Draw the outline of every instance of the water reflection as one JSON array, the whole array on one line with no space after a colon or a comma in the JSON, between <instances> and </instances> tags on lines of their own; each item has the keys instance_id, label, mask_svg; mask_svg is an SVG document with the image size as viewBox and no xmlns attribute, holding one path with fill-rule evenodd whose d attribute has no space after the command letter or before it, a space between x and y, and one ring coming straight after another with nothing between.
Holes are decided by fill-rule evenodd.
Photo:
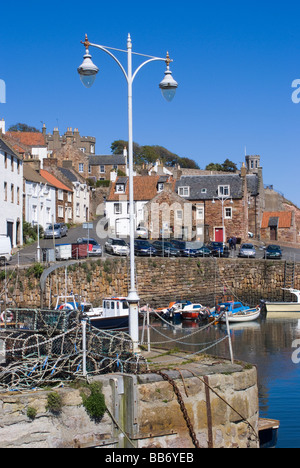
<instances>
[{"instance_id":1,"label":"water reflection","mask_svg":"<svg viewBox=\"0 0 300 468\"><path fill-rule=\"evenodd\" d=\"M267 417L280 420L280 427L278 443L278 447L293 448L300 448L300 364L294 364L292 360L292 354L295 350L292 346L293 341L300 338L300 320L292 319L277 316L278 318L269 318L256 322L241 324L230 324L233 349L235 359L245 361L256 365L258 374L260 406L260 417ZM169 349L176 347L189 353L194 353L206 348L209 344L219 340L226 335L226 327L218 325L208 328L200 332L201 324L185 321L170 326L159 322L154 322L151 334L151 341ZM205 352L217 356L229 358L229 350L228 341L225 340Z\"/></svg>"}]
</instances>

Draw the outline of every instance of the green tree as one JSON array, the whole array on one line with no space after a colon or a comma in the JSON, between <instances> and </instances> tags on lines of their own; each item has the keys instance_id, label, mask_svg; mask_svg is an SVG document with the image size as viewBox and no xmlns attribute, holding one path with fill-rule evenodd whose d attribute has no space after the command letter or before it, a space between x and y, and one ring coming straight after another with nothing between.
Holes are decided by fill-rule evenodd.
<instances>
[{"instance_id":1,"label":"green tree","mask_svg":"<svg viewBox=\"0 0 300 468\"><path fill-rule=\"evenodd\" d=\"M187 168L200 169L196 162L189 158L185 157L181 157L165 148L161 146L157 145L147 145L141 146L134 142L133 145L133 156L135 165L149 164L153 164L159 159L165 166L172 167L176 166L178 163L182 168ZM111 149L113 154L122 154L124 147L128 148L128 142L124 140L116 140L111 144Z\"/></svg>"},{"instance_id":2,"label":"green tree","mask_svg":"<svg viewBox=\"0 0 300 468\"><path fill-rule=\"evenodd\" d=\"M236 164L228 159L226 159L223 164L223 170L226 172L235 172L237 171L237 167Z\"/></svg>"},{"instance_id":3,"label":"green tree","mask_svg":"<svg viewBox=\"0 0 300 468\"><path fill-rule=\"evenodd\" d=\"M211 163L207 165L205 169L211 171L221 171L223 170L223 166L221 164L217 163Z\"/></svg>"},{"instance_id":4,"label":"green tree","mask_svg":"<svg viewBox=\"0 0 300 468\"><path fill-rule=\"evenodd\" d=\"M224 162L223 164L215 163L211 163L206 166L205 170L216 171L231 172L233 173L237 171L237 167L236 164L227 158Z\"/></svg>"},{"instance_id":5,"label":"green tree","mask_svg":"<svg viewBox=\"0 0 300 468\"><path fill-rule=\"evenodd\" d=\"M15 132L39 132L40 134L40 131L36 128L32 126L28 126L27 124L22 123L18 123L9 127L8 131Z\"/></svg>"}]
</instances>

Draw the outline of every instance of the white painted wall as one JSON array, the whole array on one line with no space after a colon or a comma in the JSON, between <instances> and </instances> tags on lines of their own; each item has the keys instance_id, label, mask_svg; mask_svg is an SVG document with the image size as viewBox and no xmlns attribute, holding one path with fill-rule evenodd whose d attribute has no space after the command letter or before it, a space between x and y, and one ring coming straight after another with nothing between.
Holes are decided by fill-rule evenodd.
<instances>
[{"instance_id":1,"label":"white painted wall","mask_svg":"<svg viewBox=\"0 0 300 468\"><path fill-rule=\"evenodd\" d=\"M19 225L19 245L23 245L22 228L23 191L23 162L11 153L6 153L6 164L5 161L5 152L0 150L0 204L1 208L0 221L0 234L7 234L7 223L12 223L13 234L12 237L12 246L17 247L17 225Z\"/></svg>"},{"instance_id":2,"label":"white painted wall","mask_svg":"<svg viewBox=\"0 0 300 468\"><path fill-rule=\"evenodd\" d=\"M25 220L31 224L36 226L38 222L44 229L52 222L52 216L54 216L54 222L56 222L55 214L56 212L55 208L56 206L56 192L55 188L46 184L41 183L41 184L35 182L29 181L25 181L25 198L24 205L25 211Z\"/></svg>"}]
</instances>

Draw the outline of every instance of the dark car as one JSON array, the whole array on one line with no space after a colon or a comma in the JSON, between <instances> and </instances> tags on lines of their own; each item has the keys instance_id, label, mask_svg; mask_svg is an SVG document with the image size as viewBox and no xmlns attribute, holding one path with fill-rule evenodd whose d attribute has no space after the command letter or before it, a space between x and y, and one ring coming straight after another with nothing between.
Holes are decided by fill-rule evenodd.
<instances>
[{"instance_id":1,"label":"dark car","mask_svg":"<svg viewBox=\"0 0 300 468\"><path fill-rule=\"evenodd\" d=\"M211 249L212 255L218 257L224 257L228 258L229 256L229 248L223 242L219 242L213 241L215 242L211 242L208 246L209 249Z\"/></svg>"},{"instance_id":2,"label":"dark car","mask_svg":"<svg viewBox=\"0 0 300 468\"><path fill-rule=\"evenodd\" d=\"M204 246L199 242L184 241L178 240L172 239L174 240L170 240L170 243L176 248L180 250L180 255L184 257L197 257L210 256L211 254L211 250Z\"/></svg>"},{"instance_id":3,"label":"dark car","mask_svg":"<svg viewBox=\"0 0 300 468\"><path fill-rule=\"evenodd\" d=\"M198 249L198 255L196 256L204 257L208 257L213 255L212 253L212 249L211 249L208 247L204 245Z\"/></svg>"},{"instance_id":4,"label":"dark car","mask_svg":"<svg viewBox=\"0 0 300 468\"><path fill-rule=\"evenodd\" d=\"M144 256L153 256L157 255L157 251L156 249L149 241L141 239L136 239L134 242L134 249L135 255Z\"/></svg>"},{"instance_id":5,"label":"dark car","mask_svg":"<svg viewBox=\"0 0 300 468\"><path fill-rule=\"evenodd\" d=\"M176 248L168 241L164 241L158 240L159 241L154 241L152 244L155 249L156 249L157 253L158 256L179 257L180 255L180 250Z\"/></svg>"},{"instance_id":6,"label":"dark car","mask_svg":"<svg viewBox=\"0 0 300 468\"><path fill-rule=\"evenodd\" d=\"M196 257L198 254L198 249L192 247L195 247L192 245L188 245L192 243L189 243L184 241L176 240L172 239L174 240L170 240L171 245L180 251L180 256L187 257Z\"/></svg>"},{"instance_id":7,"label":"dark car","mask_svg":"<svg viewBox=\"0 0 300 468\"><path fill-rule=\"evenodd\" d=\"M265 258L270 259L281 259L282 257L282 251L279 245L270 245L266 248L265 253Z\"/></svg>"}]
</instances>

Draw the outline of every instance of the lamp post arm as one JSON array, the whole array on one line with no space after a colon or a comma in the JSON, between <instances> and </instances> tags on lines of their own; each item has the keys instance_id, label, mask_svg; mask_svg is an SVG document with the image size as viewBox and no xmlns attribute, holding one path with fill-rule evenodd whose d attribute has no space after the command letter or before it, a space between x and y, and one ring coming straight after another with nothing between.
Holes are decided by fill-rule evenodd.
<instances>
[{"instance_id":1,"label":"lamp post arm","mask_svg":"<svg viewBox=\"0 0 300 468\"><path fill-rule=\"evenodd\" d=\"M91 46L99 49L105 52L114 59L114 61L118 64L122 71L125 77L127 82L128 82L128 76L123 66L120 61L116 58L114 54L109 51L108 49L103 46L97 44L89 43L89 46Z\"/></svg>"},{"instance_id":2,"label":"lamp post arm","mask_svg":"<svg viewBox=\"0 0 300 468\"><path fill-rule=\"evenodd\" d=\"M167 60L164 58L160 58L156 57L148 60L143 63L137 68L132 77L132 83L135 78L137 74L141 69L142 68L147 64L151 62L157 61L161 61L165 62Z\"/></svg>"}]
</instances>

